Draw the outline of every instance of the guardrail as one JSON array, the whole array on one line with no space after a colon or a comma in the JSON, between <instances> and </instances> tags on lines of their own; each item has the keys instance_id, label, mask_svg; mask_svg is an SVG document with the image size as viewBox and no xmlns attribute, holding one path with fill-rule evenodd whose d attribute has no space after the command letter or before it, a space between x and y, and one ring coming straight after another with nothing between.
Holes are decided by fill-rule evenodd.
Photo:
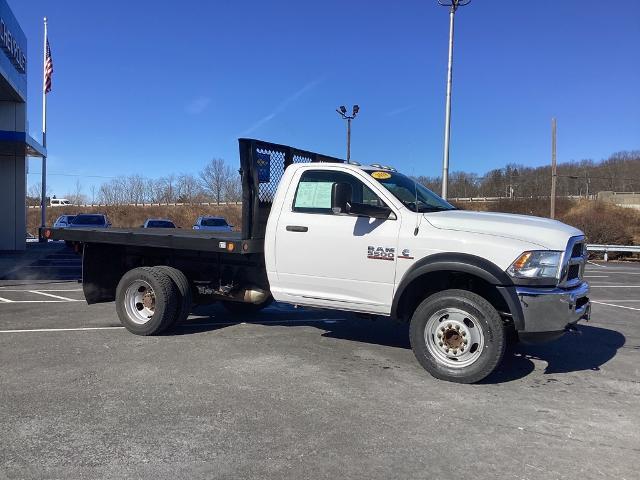
<instances>
[{"instance_id":1,"label":"guardrail","mask_svg":"<svg viewBox=\"0 0 640 480\"><path fill-rule=\"evenodd\" d=\"M110 203L88 204L80 204L58 205L52 206L48 204L47 209L57 209L63 207L77 207L90 208L99 207L132 206L144 207L165 206L215 206L238 205L242 205L241 200L236 202L209 202L177 203L159 203L155 202L135 203ZM41 205L29 205L28 209L40 209Z\"/></svg>"},{"instance_id":2,"label":"guardrail","mask_svg":"<svg viewBox=\"0 0 640 480\"><path fill-rule=\"evenodd\" d=\"M587 244L587 251L598 252L604 252L604 262L608 261L608 252L623 252L640 253L640 246L636 246L630 245L626 246L622 245L615 245L593 244Z\"/></svg>"}]
</instances>

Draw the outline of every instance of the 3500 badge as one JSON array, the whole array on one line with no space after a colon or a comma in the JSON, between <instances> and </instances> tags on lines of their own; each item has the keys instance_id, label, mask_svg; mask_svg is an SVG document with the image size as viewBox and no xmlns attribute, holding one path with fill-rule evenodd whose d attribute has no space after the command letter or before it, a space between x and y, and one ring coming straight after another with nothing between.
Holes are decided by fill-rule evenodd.
<instances>
[{"instance_id":1,"label":"3500 badge","mask_svg":"<svg viewBox=\"0 0 640 480\"><path fill-rule=\"evenodd\" d=\"M367 257L369 259L390 260L394 260L395 256L395 247L380 247L368 246L368 250Z\"/></svg>"}]
</instances>

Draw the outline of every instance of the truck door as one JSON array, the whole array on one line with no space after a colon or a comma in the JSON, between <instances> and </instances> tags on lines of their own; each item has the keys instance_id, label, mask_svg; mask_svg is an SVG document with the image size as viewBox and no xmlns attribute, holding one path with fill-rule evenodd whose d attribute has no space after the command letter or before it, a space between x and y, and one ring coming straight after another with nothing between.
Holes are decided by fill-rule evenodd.
<instances>
[{"instance_id":1,"label":"truck door","mask_svg":"<svg viewBox=\"0 0 640 480\"><path fill-rule=\"evenodd\" d=\"M289 191L278 220L275 247L275 261L277 280L270 283L275 299L298 304L386 314L390 313L396 265L396 252L401 218L395 213L388 219L378 219L333 212L331 208L331 191L334 183L343 182L351 184L353 202L373 204L382 206L387 204L371 188L349 171L308 168L302 171L295 188Z\"/></svg>"}]
</instances>

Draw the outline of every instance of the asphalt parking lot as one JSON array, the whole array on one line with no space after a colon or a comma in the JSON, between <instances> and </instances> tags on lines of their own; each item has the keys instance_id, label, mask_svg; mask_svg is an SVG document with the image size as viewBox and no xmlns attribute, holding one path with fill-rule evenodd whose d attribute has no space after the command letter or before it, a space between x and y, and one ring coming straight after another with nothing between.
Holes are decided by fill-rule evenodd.
<instances>
[{"instance_id":1,"label":"asphalt parking lot","mask_svg":"<svg viewBox=\"0 0 640 480\"><path fill-rule=\"evenodd\" d=\"M637 460L640 456L640 265L610 263L603 266L589 264L586 275L592 286L593 318L576 333L542 346L519 345L509 352L499 370L480 385L458 385L435 380L419 367L408 345L407 328L386 320L371 321L338 312L306 311L275 305L256 316L237 319L215 306L197 312L167 335L147 338L135 336L120 327L113 304L85 305L80 284L73 280L0 280L0 478L316 478L543 479L640 478Z\"/></svg>"}]
</instances>

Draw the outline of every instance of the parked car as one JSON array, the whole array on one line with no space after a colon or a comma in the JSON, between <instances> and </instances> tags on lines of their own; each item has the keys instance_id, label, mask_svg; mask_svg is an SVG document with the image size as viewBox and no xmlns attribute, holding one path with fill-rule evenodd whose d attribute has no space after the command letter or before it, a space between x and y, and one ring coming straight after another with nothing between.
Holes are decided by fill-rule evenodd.
<instances>
[{"instance_id":1,"label":"parked car","mask_svg":"<svg viewBox=\"0 0 640 480\"><path fill-rule=\"evenodd\" d=\"M54 223L53 227L56 228L64 228L69 226L75 217L75 215L62 215L58 217Z\"/></svg>"},{"instance_id":2,"label":"parked car","mask_svg":"<svg viewBox=\"0 0 640 480\"><path fill-rule=\"evenodd\" d=\"M68 199L60 198L53 198L51 199L50 200L50 205L51 207L60 206L71 206L72 204Z\"/></svg>"},{"instance_id":3,"label":"parked car","mask_svg":"<svg viewBox=\"0 0 640 480\"><path fill-rule=\"evenodd\" d=\"M214 231L221 232L228 232L232 231L233 226L228 224L225 218L221 217L209 216L200 216L193 225L193 229L196 230Z\"/></svg>"},{"instance_id":4,"label":"parked car","mask_svg":"<svg viewBox=\"0 0 640 480\"><path fill-rule=\"evenodd\" d=\"M111 223L107 219L106 215L102 214L78 214L72 221L68 226L68 228L106 228L111 227Z\"/></svg>"},{"instance_id":5,"label":"parked car","mask_svg":"<svg viewBox=\"0 0 640 480\"><path fill-rule=\"evenodd\" d=\"M171 220L165 219L158 219L148 218L140 228L176 228L176 225Z\"/></svg>"}]
</instances>

